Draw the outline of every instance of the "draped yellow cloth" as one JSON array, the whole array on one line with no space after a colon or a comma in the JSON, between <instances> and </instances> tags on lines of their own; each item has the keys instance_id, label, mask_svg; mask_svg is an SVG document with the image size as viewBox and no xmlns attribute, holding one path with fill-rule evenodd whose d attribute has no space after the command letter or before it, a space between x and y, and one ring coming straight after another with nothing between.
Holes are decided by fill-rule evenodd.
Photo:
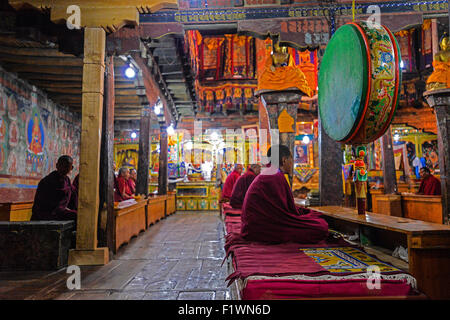
<instances>
[{"instance_id":1,"label":"draped yellow cloth","mask_svg":"<svg viewBox=\"0 0 450 320\"><path fill-rule=\"evenodd\" d=\"M301 70L290 63L288 66L284 66L275 68L275 72L271 70L272 62L272 58L269 56L266 60L265 68L261 75L258 79L258 86L257 90L284 90L290 88L296 88L298 89L310 97L313 96L313 90L309 87L308 83L304 74Z\"/></svg>"},{"instance_id":2,"label":"draped yellow cloth","mask_svg":"<svg viewBox=\"0 0 450 320\"><path fill-rule=\"evenodd\" d=\"M435 60L433 63L434 70L427 80L427 84L432 83L445 83L447 88L450 88L450 62L446 62L438 61Z\"/></svg>"}]
</instances>

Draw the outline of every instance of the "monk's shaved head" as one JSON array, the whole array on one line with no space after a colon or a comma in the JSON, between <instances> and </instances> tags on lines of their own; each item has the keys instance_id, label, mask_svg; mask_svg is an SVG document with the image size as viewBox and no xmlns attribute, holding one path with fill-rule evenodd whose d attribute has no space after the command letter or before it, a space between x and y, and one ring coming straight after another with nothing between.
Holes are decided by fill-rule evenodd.
<instances>
[{"instance_id":1,"label":"monk's shaved head","mask_svg":"<svg viewBox=\"0 0 450 320\"><path fill-rule=\"evenodd\" d=\"M278 155L279 162L281 163L281 160L284 158L288 158L292 156L292 155L288 147L284 145L274 145L269 148L267 155L268 158L271 158L271 161L270 161L272 164L272 155Z\"/></svg>"},{"instance_id":2,"label":"monk's shaved head","mask_svg":"<svg viewBox=\"0 0 450 320\"><path fill-rule=\"evenodd\" d=\"M256 175L260 174L261 169L261 165L257 164L252 164L250 167Z\"/></svg>"},{"instance_id":3,"label":"monk's shaved head","mask_svg":"<svg viewBox=\"0 0 450 320\"><path fill-rule=\"evenodd\" d=\"M60 157L59 157L57 162L56 164L56 168L59 173L64 176L68 174L72 171L73 167L73 158L68 155L64 155Z\"/></svg>"},{"instance_id":4,"label":"monk's shaved head","mask_svg":"<svg viewBox=\"0 0 450 320\"><path fill-rule=\"evenodd\" d=\"M292 154L290 150L287 146L283 145L273 145L268 151L267 156L270 160L271 165L276 167L278 163L278 165L279 169L285 173L291 173L293 165L293 159Z\"/></svg>"}]
</instances>

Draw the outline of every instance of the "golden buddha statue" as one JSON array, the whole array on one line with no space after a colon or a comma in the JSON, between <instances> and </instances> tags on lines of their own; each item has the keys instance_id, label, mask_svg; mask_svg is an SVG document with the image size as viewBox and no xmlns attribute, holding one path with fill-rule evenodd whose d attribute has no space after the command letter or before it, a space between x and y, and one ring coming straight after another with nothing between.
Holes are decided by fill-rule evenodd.
<instances>
[{"instance_id":1,"label":"golden buddha statue","mask_svg":"<svg viewBox=\"0 0 450 320\"><path fill-rule=\"evenodd\" d=\"M441 50L435 55L433 63L434 71L427 80L426 90L434 90L450 88L450 59L449 38L448 36L444 36L441 41L440 46Z\"/></svg>"},{"instance_id":2,"label":"golden buddha statue","mask_svg":"<svg viewBox=\"0 0 450 320\"><path fill-rule=\"evenodd\" d=\"M280 47L278 43L274 43L274 51L272 54L272 61L271 70L275 72L275 68L283 67L284 66L288 66L289 62L290 55L287 51L287 47Z\"/></svg>"},{"instance_id":3,"label":"golden buddha statue","mask_svg":"<svg viewBox=\"0 0 450 320\"><path fill-rule=\"evenodd\" d=\"M264 70L258 80L258 86L257 91L264 90L277 91L289 89L298 89L310 97L313 95L313 91L309 86L304 73L298 68L294 64L291 58L287 47L280 47L278 42L273 45L273 51L270 57L266 57L266 64Z\"/></svg>"}]
</instances>

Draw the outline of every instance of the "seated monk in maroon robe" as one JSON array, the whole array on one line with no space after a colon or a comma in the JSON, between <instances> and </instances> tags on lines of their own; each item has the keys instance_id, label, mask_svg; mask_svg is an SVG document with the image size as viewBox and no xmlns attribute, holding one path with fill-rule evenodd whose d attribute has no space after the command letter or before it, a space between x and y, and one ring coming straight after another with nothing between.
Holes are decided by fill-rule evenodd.
<instances>
[{"instance_id":1,"label":"seated monk in maroon robe","mask_svg":"<svg viewBox=\"0 0 450 320\"><path fill-rule=\"evenodd\" d=\"M129 170L130 169L126 168L123 167L119 169L119 175L117 178L117 188L115 191L114 196L114 200L115 202L119 202L133 198L132 193L129 187L127 180L128 180L130 175Z\"/></svg>"},{"instance_id":2,"label":"seated monk in maroon robe","mask_svg":"<svg viewBox=\"0 0 450 320\"><path fill-rule=\"evenodd\" d=\"M319 213L310 212L308 209L301 209L296 207L290 185L285 175L292 171L293 163L293 157L288 147L281 145L276 145L269 149L268 156L271 160L270 166L262 170L261 174L256 177L250 186L245 197L241 215L242 223L241 235L245 240L274 243L292 242L310 244L319 242L327 238L328 234L328 225L326 221L320 217Z\"/></svg>"},{"instance_id":3,"label":"seated monk in maroon robe","mask_svg":"<svg viewBox=\"0 0 450 320\"><path fill-rule=\"evenodd\" d=\"M231 197L234 186L236 182L241 175L243 168L241 164L236 164L234 170L227 177L223 187L222 194L222 199L220 199L224 202L228 201Z\"/></svg>"},{"instance_id":4,"label":"seated monk in maroon robe","mask_svg":"<svg viewBox=\"0 0 450 320\"><path fill-rule=\"evenodd\" d=\"M137 173L135 169L130 169L130 176L128 180L127 181L129 188L132 194L135 194L136 190L136 183Z\"/></svg>"},{"instance_id":5,"label":"seated monk in maroon robe","mask_svg":"<svg viewBox=\"0 0 450 320\"><path fill-rule=\"evenodd\" d=\"M69 176L67 175L73 170L73 159L67 155L63 155L58 160L56 166L56 170L52 172L41 180L38 185L33 204L31 220L76 220L77 215L77 211L68 208L69 202L71 198L72 188Z\"/></svg>"},{"instance_id":6,"label":"seated monk in maroon robe","mask_svg":"<svg viewBox=\"0 0 450 320\"><path fill-rule=\"evenodd\" d=\"M422 179L418 192L418 194L425 195L441 195L441 185L440 180L433 176L430 171L428 167L421 167L420 172Z\"/></svg>"},{"instance_id":7,"label":"seated monk in maroon robe","mask_svg":"<svg viewBox=\"0 0 450 320\"><path fill-rule=\"evenodd\" d=\"M248 169L243 175L239 177L234 186L230 200L230 206L236 209L241 209L244 201L245 196L249 187L253 181L260 172L261 170L261 166L257 164L252 164Z\"/></svg>"},{"instance_id":8,"label":"seated monk in maroon robe","mask_svg":"<svg viewBox=\"0 0 450 320\"><path fill-rule=\"evenodd\" d=\"M68 208L70 209L77 210L78 202L78 192L79 178L79 174L77 174L72 183L72 185L71 192L72 190L71 198L69 202Z\"/></svg>"}]
</instances>

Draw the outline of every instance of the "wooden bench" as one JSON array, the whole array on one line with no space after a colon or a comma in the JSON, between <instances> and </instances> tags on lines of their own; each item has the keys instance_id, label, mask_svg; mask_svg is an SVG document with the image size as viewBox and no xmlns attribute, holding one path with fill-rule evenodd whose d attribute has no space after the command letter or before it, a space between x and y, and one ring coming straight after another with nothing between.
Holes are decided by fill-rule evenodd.
<instances>
[{"instance_id":1,"label":"wooden bench","mask_svg":"<svg viewBox=\"0 0 450 320\"><path fill-rule=\"evenodd\" d=\"M147 201L148 200L144 199L136 201L138 202L136 203L124 208L114 208L115 218L115 246L116 252L121 245L129 242L131 238L138 235L142 231L146 229L146 210Z\"/></svg>"},{"instance_id":2,"label":"wooden bench","mask_svg":"<svg viewBox=\"0 0 450 320\"><path fill-rule=\"evenodd\" d=\"M165 217L166 213L166 204L167 196L165 195L161 196L159 195L155 195L157 196L152 196L148 198L147 211L147 227L148 227L152 224L154 224L158 221Z\"/></svg>"},{"instance_id":3,"label":"wooden bench","mask_svg":"<svg viewBox=\"0 0 450 320\"><path fill-rule=\"evenodd\" d=\"M169 215L170 215L176 212L176 195L174 192L170 192L167 194L166 207L166 214Z\"/></svg>"},{"instance_id":4,"label":"wooden bench","mask_svg":"<svg viewBox=\"0 0 450 320\"><path fill-rule=\"evenodd\" d=\"M71 246L73 233L75 224L73 221L40 221L12 222L0 221L0 269L5 270L57 270L66 266L68 262L68 253Z\"/></svg>"},{"instance_id":5,"label":"wooden bench","mask_svg":"<svg viewBox=\"0 0 450 320\"><path fill-rule=\"evenodd\" d=\"M344 232L359 230L359 234L367 238L372 245L392 249L399 245L408 247L409 271L417 280L419 290L425 293L431 299L450 299L450 226L422 221L367 212L365 215L358 215L355 209L333 206L311 207L310 208L323 214L328 222L331 229Z\"/></svg>"},{"instance_id":6,"label":"wooden bench","mask_svg":"<svg viewBox=\"0 0 450 320\"><path fill-rule=\"evenodd\" d=\"M443 223L442 204L442 196L431 196L403 193L401 197L401 204L403 213L403 217L437 223Z\"/></svg>"},{"instance_id":7,"label":"wooden bench","mask_svg":"<svg viewBox=\"0 0 450 320\"><path fill-rule=\"evenodd\" d=\"M25 201L21 202L0 203L0 221L30 221L32 212L33 201Z\"/></svg>"}]
</instances>

